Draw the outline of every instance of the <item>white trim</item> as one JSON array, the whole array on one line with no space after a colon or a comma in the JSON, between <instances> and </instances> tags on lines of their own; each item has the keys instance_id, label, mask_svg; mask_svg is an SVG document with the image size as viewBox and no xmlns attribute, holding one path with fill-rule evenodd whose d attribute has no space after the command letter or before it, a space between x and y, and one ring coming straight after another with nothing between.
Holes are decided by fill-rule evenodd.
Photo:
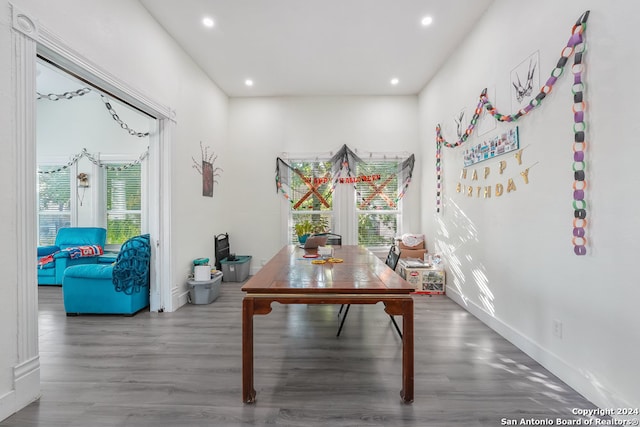
<instances>
[{"instance_id":1,"label":"white trim","mask_svg":"<svg viewBox=\"0 0 640 427\"><path fill-rule=\"evenodd\" d=\"M172 274L171 261L172 255L170 196L172 192L171 177L170 145L174 131L175 121L169 120L157 120L157 133L150 135L149 171L150 175L149 202L150 207L159 206L157 215L149 216L149 228L152 238L152 258L150 307L151 311L174 311L183 305L173 298L174 289L171 280Z\"/></svg>"},{"instance_id":2,"label":"white trim","mask_svg":"<svg viewBox=\"0 0 640 427\"><path fill-rule=\"evenodd\" d=\"M563 381L599 408L627 408L634 407L629 402L625 402L611 391L606 389L599 383L589 376L550 351L542 347L520 332L489 313L472 301L466 298L452 287L447 287L446 293L448 297L477 318L555 375L561 377Z\"/></svg>"},{"instance_id":3,"label":"white trim","mask_svg":"<svg viewBox=\"0 0 640 427\"><path fill-rule=\"evenodd\" d=\"M39 34L40 26L38 22L34 19L21 10L11 3L9 3L12 13L12 29L20 33L31 40L37 40Z\"/></svg>"},{"instance_id":4,"label":"white trim","mask_svg":"<svg viewBox=\"0 0 640 427\"><path fill-rule=\"evenodd\" d=\"M16 393L15 394L15 403L17 407L22 408L40 398L40 364L39 355L22 363L14 368L14 381ZM37 395L32 395L33 389L38 391Z\"/></svg>"},{"instance_id":5,"label":"white trim","mask_svg":"<svg viewBox=\"0 0 640 427\"><path fill-rule=\"evenodd\" d=\"M62 40L45 28L40 28L38 40L37 53L71 72L77 77L98 86L106 92L119 98L146 113L158 118L164 118L175 121L175 112L139 91L129 86L124 82L90 61L85 57L72 49Z\"/></svg>"},{"instance_id":6,"label":"white trim","mask_svg":"<svg viewBox=\"0 0 640 427\"><path fill-rule=\"evenodd\" d=\"M2 398L0 420L19 410L40 396L40 372L38 338L38 300L35 261L37 257L36 247L37 243L36 197L36 124L35 119L36 63L36 44L35 39L38 35L38 23L11 4L13 22L13 29L11 33L13 52L11 65L15 95L15 115L12 125L13 142L16 155L16 172L14 185L16 197L15 201L16 237L16 258L17 328L16 332L17 348L17 358L14 370L13 391ZM4 406L5 397L10 405Z\"/></svg>"},{"instance_id":7,"label":"white trim","mask_svg":"<svg viewBox=\"0 0 640 427\"><path fill-rule=\"evenodd\" d=\"M39 386L40 380L40 369L39 358L36 357L14 367L13 375L14 383L14 389L0 397L0 421L5 419L36 400L40 398ZM34 394L34 390L38 392Z\"/></svg>"}]
</instances>

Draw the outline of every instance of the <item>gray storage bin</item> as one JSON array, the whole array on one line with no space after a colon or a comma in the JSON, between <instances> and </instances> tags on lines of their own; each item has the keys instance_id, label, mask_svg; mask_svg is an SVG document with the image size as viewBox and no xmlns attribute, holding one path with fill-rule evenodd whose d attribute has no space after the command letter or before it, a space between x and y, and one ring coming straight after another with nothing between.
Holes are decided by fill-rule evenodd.
<instances>
[{"instance_id":1,"label":"gray storage bin","mask_svg":"<svg viewBox=\"0 0 640 427\"><path fill-rule=\"evenodd\" d=\"M226 258L220 261L222 269L223 275L223 280L226 282L241 282L246 280L249 276L251 256L236 256L236 258L234 261L230 261Z\"/></svg>"},{"instance_id":2,"label":"gray storage bin","mask_svg":"<svg viewBox=\"0 0 640 427\"><path fill-rule=\"evenodd\" d=\"M209 304L219 297L220 289L220 285L223 277L223 273L215 273L211 280L198 281L194 280L190 280L188 281L191 303L194 304Z\"/></svg>"}]
</instances>

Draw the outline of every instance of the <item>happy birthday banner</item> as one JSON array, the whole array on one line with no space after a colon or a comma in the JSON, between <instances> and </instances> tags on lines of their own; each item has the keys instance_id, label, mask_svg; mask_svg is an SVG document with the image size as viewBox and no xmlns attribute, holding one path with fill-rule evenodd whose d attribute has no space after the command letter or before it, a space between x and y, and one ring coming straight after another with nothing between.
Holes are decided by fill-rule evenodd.
<instances>
[{"instance_id":1,"label":"happy birthday banner","mask_svg":"<svg viewBox=\"0 0 640 427\"><path fill-rule=\"evenodd\" d=\"M460 175L460 180L456 186L456 192L472 197L488 199L494 196L499 197L506 193L515 192L520 184L529 184L529 171L537 162L524 169L520 169L519 175L514 175L507 171L509 164L507 160L501 160L494 165L481 168L475 168L471 170L468 168L463 168ZM517 166L522 166L522 157L523 149L519 149L512 157L516 159ZM501 182L487 185L487 181L496 175L498 175Z\"/></svg>"},{"instance_id":2,"label":"happy birthday banner","mask_svg":"<svg viewBox=\"0 0 640 427\"><path fill-rule=\"evenodd\" d=\"M573 55L574 59L571 69L573 76L573 84L571 89L574 102L572 108L574 119L573 129L574 133L572 168L574 172L573 195L572 207L574 211L572 243L574 247L574 253L580 256L586 254L586 245L587 205L585 199L586 180L585 167L586 131L585 116L586 104L584 100L585 85L582 79L583 65L583 59L586 49L584 38L590 11L586 11L580 17L572 28L571 35L548 79L539 92L527 105L515 114L503 115L492 105L487 95L487 87L481 92L478 103L469 125L458 141L451 143L447 142L442 135L439 123L436 127L436 212L441 212L442 188L442 146L452 148L462 145L473 132L483 108L484 107L495 120L503 122L512 122L516 121L538 107L551 91L558 78L562 75L569 58ZM516 187L514 178L507 181L507 192L514 191ZM520 173L528 183L528 175L522 175L527 169ZM468 195L469 190L465 187Z\"/></svg>"}]
</instances>

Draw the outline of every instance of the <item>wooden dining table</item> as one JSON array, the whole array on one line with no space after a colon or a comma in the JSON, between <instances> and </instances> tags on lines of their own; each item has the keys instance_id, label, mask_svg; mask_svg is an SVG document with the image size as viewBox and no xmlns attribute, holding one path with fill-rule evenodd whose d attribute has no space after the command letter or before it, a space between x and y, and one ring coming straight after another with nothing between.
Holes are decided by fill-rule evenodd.
<instances>
[{"instance_id":1,"label":"wooden dining table","mask_svg":"<svg viewBox=\"0 0 640 427\"><path fill-rule=\"evenodd\" d=\"M368 304L383 303L387 314L402 316L402 387L400 394L402 401L409 404L414 398L414 302L411 293L415 291L414 287L404 280L382 261L365 247L346 245L333 247L332 259L325 259L325 263L317 263L322 258L311 258L317 251L302 249L295 245L289 245L282 248L279 252L242 286L244 293L242 315L242 398L245 403L252 403L256 401L256 392L254 388L254 370L253 321L254 315L268 315L271 311L273 302L284 304Z\"/></svg>"}]
</instances>

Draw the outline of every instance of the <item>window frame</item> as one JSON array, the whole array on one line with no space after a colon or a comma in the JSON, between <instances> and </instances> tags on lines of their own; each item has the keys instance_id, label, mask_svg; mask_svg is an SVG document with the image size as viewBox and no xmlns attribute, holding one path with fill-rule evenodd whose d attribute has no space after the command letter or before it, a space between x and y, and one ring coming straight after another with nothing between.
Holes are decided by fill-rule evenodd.
<instances>
[{"instance_id":1,"label":"window frame","mask_svg":"<svg viewBox=\"0 0 640 427\"><path fill-rule=\"evenodd\" d=\"M309 215L322 215L329 216L329 222L332 232L336 232L336 223L337 219L336 210L336 203L335 194L332 194L331 209L323 210L294 210L292 203L287 201L287 212L285 232L286 233L285 240L288 243L296 243L297 241L296 234L294 228L296 216ZM307 156L286 159L291 166L295 163L319 163L328 162L332 159L328 156L307 158ZM293 181L293 172L289 169L287 171L290 184Z\"/></svg>"},{"instance_id":2,"label":"window frame","mask_svg":"<svg viewBox=\"0 0 640 427\"><path fill-rule=\"evenodd\" d=\"M100 167L100 187L94 199L98 205L95 210L97 213L97 220L99 224L106 229L108 235L107 188L107 175L108 171L106 167ZM148 162L143 161L139 163L140 165L140 189L141 193L140 218L140 231L143 235L148 229L148 196ZM101 164L108 166L116 164L129 164L138 160L139 156L134 154L100 154L98 157ZM105 251L119 251L122 244L113 244L105 243Z\"/></svg>"},{"instance_id":3,"label":"window frame","mask_svg":"<svg viewBox=\"0 0 640 427\"><path fill-rule=\"evenodd\" d=\"M70 203L69 214L69 226L76 226L78 219L77 196L78 198L77 187L75 184L75 176L77 176L77 162L69 166L69 161L68 157L58 156L48 156L37 162L37 170L48 170L56 168L60 168L66 166L69 171ZM40 230L40 220L42 212L40 209L40 191L39 187L41 174L36 171L36 214L37 236L37 244L38 246L42 245Z\"/></svg>"},{"instance_id":4,"label":"window frame","mask_svg":"<svg viewBox=\"0 0 640 427\"><path fill-rule=\"evenodd\" d=\"M402 197L397 203L396 210L359 210L357 202L357 192L353 184L337 183L333 193L332 200L332 227L331 231L342 236L343 245L358 245L358 221L360 213L388 214L397 216L395 237L402 235L405 212ZM281 196L282 202L281 206L283 235L282 240L286 245L294 241L291 236L295 236L292 203L287 199ZM307 162L330 161L330 156L323 155L304 154L288 155L284 152L282 158L291 165L294 163ZM398 163L398 172L403 161L411 156L405 153L401 154L388 153L381 155L371 155L366 159L372 161L392 161ZM387 243L380 245L364 246L375 253L386 253L393 242L391 240ZM300 211L300 213L310 213L325 214L330 211ZM397 191L401 190L403 184L398 173ZM288 169L290 183L292 171ZM340 175L345 176L342 169Z\"/></svg>"},{"instance_id":5,"label":"window frame","mask_svg":"<svg viewBox=\"0 0 640 427\"><path fill-rule=\"evenodd\" d=\"M353 219L354 240L356 244L361 245L359 238L359 221L360 215L392 215L396 216L396 228L394 236L387 242L381 244L371 245L361 244L370 250L376 253L381 252L386 252L393 243L394 238L402 234L404 213L403 206L403 199L397 200L396 209L358 209L357 190L353 184L351 188L353 192ZM397 163L397 171L396 169L397 183L396 194L400 192L403 184L400 174L400 169L403 161L410 156L399 156L381 155L375 156L371 155L367 160L371 162L392 162Z\"/></svg>"}]
</instances>

